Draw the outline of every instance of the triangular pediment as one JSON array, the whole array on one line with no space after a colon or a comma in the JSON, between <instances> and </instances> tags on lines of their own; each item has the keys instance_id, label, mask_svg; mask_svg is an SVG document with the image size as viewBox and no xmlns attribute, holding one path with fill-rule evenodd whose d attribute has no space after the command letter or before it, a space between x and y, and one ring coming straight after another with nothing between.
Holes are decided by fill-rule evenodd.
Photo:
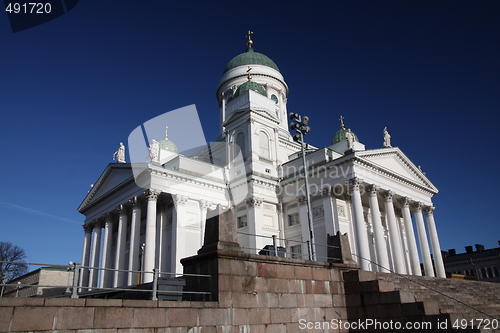
<instances>
[{"instance_id":1,"label":"triangular pediment","mask_svg":"<svg viewBox=\"0 0 500 333\"><path fill-rule=\"evenodd\" d=\"M438 192L437 188L432 183L418 167L398 148L384 148L382 149L370 150L362 152L356 152L356 156L374 165L388 173L396 175L419 185L427 188L433 192Z\"/></svg>"},{"instance_id":2,"label":"triangular pediment","mask_svg":"<svg viewBox=\"0 0 500 333\"><path fill-rule=\"evenodd\" d=\"M127 183L133 180L133 174L131 166L129 163L114 163L108 165L97 181L93 186L78 209L79 211L89 205L96 201L100 198L116 189L122 185Z\"/></svg>"}]
</instances>

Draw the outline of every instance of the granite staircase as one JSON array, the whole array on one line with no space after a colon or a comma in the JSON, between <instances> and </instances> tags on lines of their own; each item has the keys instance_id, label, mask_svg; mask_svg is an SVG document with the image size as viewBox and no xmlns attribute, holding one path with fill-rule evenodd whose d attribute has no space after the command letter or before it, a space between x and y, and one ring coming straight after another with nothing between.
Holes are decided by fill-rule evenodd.
<instances>
[{"instance_id":1,"label":"granite staircase","mask_svg":"<svg viewBox=\"0 0 500 333\"><path fill-rule=\"evenodd\" d=\"M347 312L349 321L362 320L376 320L380 323L398 322L404 326L408 323L412 328L423 323L431 323L424 331L421 327L412 331L417 332L490 332L500 333L500 284L472 281L412 276L404 276L388 273L378 273L363 271L350 271L344 273L345 291ZM381 331L372 326L363 330L356 330L356 332L364 332ZM396 332L401 330L388 328L383 332ZM409 333L412 329L403 329Z\"/></svg>"}]
</instances>

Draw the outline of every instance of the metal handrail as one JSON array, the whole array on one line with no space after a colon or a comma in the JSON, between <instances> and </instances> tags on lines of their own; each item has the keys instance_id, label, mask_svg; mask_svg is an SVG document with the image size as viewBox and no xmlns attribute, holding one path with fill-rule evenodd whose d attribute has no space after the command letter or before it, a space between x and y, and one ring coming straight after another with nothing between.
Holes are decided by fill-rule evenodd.
<instances>
[{"instance_id":1,"label":"metal handrail","mask_svg":"<svg viewBox=\"0 0 500 333\"><path fill-rule=\"evenodd\" d=\"M72 285L42 285L34 284L12 283L0 283L1 290L0 297L3 297L5 287L16 287L17 291L21 288L30 287L39 288L37 287L48 288L67 288L68 291L71 287L71 298L79 298L79 291L85 290L120 291L124 291L145 292L152 293L152 300L158 300L158 294L167 294L171 293L180 294L189 294L210 295L212 292L194 291L170 291L158 290L158 279L160 274L165 275L210 278L213 276L205 274L199 274L166 272L162 272L157 269L153 269L153 271L127 270L88 266L84 266L77 262L71 262L67 265L59 265L21 262L0 261L0 263L5 263L26 265L43 266L54 268L66 268L68 272L73 271L74 272ZM79 284L83 269L90 269L130 273L140 273L153 274L152 290L126 288L120 287L114 287L110 288L106 287L80 286Z\"/></svg>"}]
</instances>

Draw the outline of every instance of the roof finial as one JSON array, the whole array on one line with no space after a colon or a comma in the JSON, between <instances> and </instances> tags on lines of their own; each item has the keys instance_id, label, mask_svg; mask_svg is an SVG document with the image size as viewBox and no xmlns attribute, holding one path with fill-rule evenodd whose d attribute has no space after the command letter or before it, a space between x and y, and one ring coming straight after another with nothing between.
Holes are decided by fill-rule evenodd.
<instances>
[{"instance_id":1,"label":"roof finial","mask_svg":"<svg viewBox=\"0 0 500 333\"><path fill-rule=\"evenodd\" d=\"M342 130L345 130L344 122L343 121L345 118L341 115L339 120L341 124L340 126Z\"/></svg>"},{"instance_id":2,"label":"roof finial","mask_svg":"<svg viewBox=\"0 0 500 333\"><path fill-rule=\"evenodd\" d=\"M251 49L253 44L253 41L251 40L251 36L253 33L253 32L249 30L247 35L245 36L248 38L247 45L249 49Z\"/></svg>"},{"instance_id":3,"label":"roof finial","mask_svg":"<svg viewBox=\"0 0 500 333\"><path fill-rule=\"evenodd\" d=\"M167 126L166 125L165 132L165 139L168 139L168 131L169 127Z\"/></svg>"},{"instance_id":4,"label":"roof finial","mask_svg":"<svg viewBox=\"0 0 500 333\"><path fill-rule=\"evenodd\" d=\"M252 81L252 77L250 73L250 71L253 69L249 66L248 66L247 75L248 81Z\"/></svg>"}]
</instances>

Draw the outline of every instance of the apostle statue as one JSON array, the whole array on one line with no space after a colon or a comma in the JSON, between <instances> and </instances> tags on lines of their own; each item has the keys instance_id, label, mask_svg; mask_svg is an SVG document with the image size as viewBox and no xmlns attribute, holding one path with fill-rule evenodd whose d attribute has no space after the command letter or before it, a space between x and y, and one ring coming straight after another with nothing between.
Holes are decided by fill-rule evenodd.
<instances>
[{"instance_id":1,"label":"apostle statue","mask_svg":"<svg viewBox=\"0 0 500 333\"><path fill-rule=\"evenodd\" d=\"M125 147L123 143L121 141L118 149L113 155L113 160L115 160L116 158L117 163L126 163L125 158Z\"/></svg>"},{"instance_id":2,"label":"apostle statue","mask_svg":"<svg viewBox=\"0 0 500 333\"><path fill-rule=\"evenodd\" d=\"M150 154L150 158L152 162L159 162L159 142L154 139L153 138L152 142L149 147Z\"/></svg>"},{"instance_id":3,"label":"apostle statue","mask_svg":"<svg viewBox=\"0 0 500 333\"><path fill-rule=\"evenodd\" d=\"M348 144L348 149L353 149L354 147L354 134L352 133L350 129L349 128L345 134L346 139Z\"/></svg>"},{"instance_id":4,"label":"apostle statue","mask_svg":"<svg viewBox=\"0 0 500 333\"><path fill-rule=\"evenodd\" d=\"M392 147L390 141L391 137L392 136L388 133L387 128L386 126L383 131L383 135L384 139L383 147Z\"/></svg>"}]
</instances>

